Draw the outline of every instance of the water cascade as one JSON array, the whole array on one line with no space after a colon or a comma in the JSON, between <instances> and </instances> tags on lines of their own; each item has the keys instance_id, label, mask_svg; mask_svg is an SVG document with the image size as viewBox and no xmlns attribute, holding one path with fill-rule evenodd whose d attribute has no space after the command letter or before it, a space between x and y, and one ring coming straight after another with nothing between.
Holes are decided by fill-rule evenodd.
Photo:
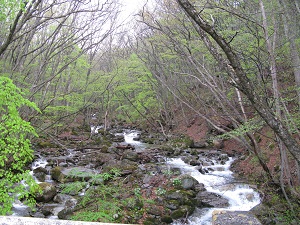
<instances>
[{"instance_id":1,"label":"water cascade","mask_svg":"<svg viewBox=\"0 0 300 225\"><path fill-rule=\"evenodd\" d=\"M170 167L179 168L182 173L190 175L203 184L208 192L216 193L229 200L229 207L225 208L203 208L201 209L197 208L193 214L187 219L187 224L192 225L211 225L212 217L212 212L215 210L225 210L248 211L252 208L260 203L260 194L257 192L247 184L238 182L230 169L230 167L235 158L229 157L227 161L223 164L216 160L212 159L201 159L206 161L205 166L202 166L202 170L206 172L204 173L199 172L198 167L189 165L187 164L180 158L167 159L167 163ZM124 134L125 142L134 145L138 151L144 148L144 144L139 141L132 139L138 135L136 132L132 131ZM173 225L182 225L182 222L174 222Z\"/></svg>"},{"instance_id":2,"label":"water cascade","mask_svg":"<svg viewBox=\"0 0 300 225\"><path fill-rule=\"evenodd\" d=\"M196 166L191 166L183 162L180 158L174 159L169 159L167 163L172 167L180 168L181 172L185 174L189 174L203 184L208 192L216 193L229 200L229 208L222 208L222 210L226 209L227 210L248 211L252 208L260 203L260 198L259 193L246 184L237 182L234 177L232 171L230 171L230 166L234 160L233 158L229 158L229 159L224 165L218 164L214 161L212 165L204 166L203 165L203 169L208 173L203 174L198 171ZM220 210L220 208L209 208L199 209L197 208L193 215L188 218L188 225L207 225L211 224L212 216L212 212L215 210ZM181 223L176 222L172 225L181 225Z\"/></svg>"},{"instance_id":3,"label":"water cascade","mask_svg":"<svg viewBox=\"0 0 300 225\"><path fill-rule=\"evenodd\" d=\"M260 197L258 192L257 192L247 184L240 182L233 176L233 172L230 171L230 167L234 160L234 158L228 157L226 154L218 153L226 156L222 162L213 157L200 155L200 160L203 162L200 171L198 166L192 166L186 163L180 158L170 158L165 160L168 167L177 168L184 174L188 174L204 185L207 192L214 193L228 199L229 206L224 210L248 211L252 208L260 203ZM211 224L213 211L220 208L197 208L193 214L189 216L186 223L178 222L174 222L173 225L180 225L184 224L195 225L207 225ZM139 142L140 132L133 130L124 130L123 133L115 134L116 135L123 135L125 140L125 144L129 144L135 146L135 151L140 152L151 146L140 141ZM14 205L14 215L26 215L26 207L20 202L16 202ZM40 167L45 168L47 164L47 160L39 156L38 158L32 165L32 171L35 169ZM54 212L54 216L48 217L56 220L58 211L63 208L64 203L60 204L56 203L53 207L57 212ZM53 182L50 178L46 176L46 182ZM203 152L209 153L211 150L203 150ZM69 154L71 155L74 153L70 150ZM81 194L82 196L84 193L84 189Z\"/></svg>"}]
</instances>

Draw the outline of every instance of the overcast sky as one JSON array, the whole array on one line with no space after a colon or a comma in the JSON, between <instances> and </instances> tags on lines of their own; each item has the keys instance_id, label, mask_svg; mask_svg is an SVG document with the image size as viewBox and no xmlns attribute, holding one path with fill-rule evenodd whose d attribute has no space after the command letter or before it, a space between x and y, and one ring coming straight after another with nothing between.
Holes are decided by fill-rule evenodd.
<instances>
[{"instance_id":1,"label":"overcast sky","mask_svg":"<svg viewBox=\"0 0 300 225\"><path fill-rule=\"evenodd\" d=\"M121 2L124 6L124 11L123 9L124 17L128 17L128 16L136 14L141 10L143 6L147 3L147 6L152 6L154 0L120 0L120 4Z\"/></svg>"},{"instance_id":2,"label":"overcast sky","mask_svg":"<svg viewBox=\"0 0 300 225\"><path fill-rule=\"evenodd\" d=\"M146 0L121 0L120 2L124 5L125 9L126 12L131 13L135 13L143 7L143 5L148 1Z\"/></svg>"}]
</instances>

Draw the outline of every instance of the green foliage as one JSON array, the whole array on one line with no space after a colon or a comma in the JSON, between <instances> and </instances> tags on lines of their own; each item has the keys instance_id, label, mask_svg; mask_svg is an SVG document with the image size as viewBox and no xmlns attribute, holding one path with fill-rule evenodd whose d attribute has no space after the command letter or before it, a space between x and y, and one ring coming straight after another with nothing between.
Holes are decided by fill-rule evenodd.
<instances>
[{"instance_id":1,"label":"green foliage","mask_svg":"<svg viewBox=\"0 0 300 225\"><path fill-rule=\"evenodd\" d=\"M1 0L0 3L0 21L6 21L10 20L15 17L18 11L22 9L24 9L24 1L20 0L8 0L10 1L5 0Z\"/></svg>"},{"instance_id":2,"label":"green foliage","mask_svg":"<svg viewBox=\"0 0 300 225\"><path fill-rule=\"evenodd\" d=\"M141 188L135 188L134 191L135 196L137 197L141 197Z\"/></svg>"},{"instance_id":3,"label":"green foliage","mask_svg":"<svg viewBox=\"0 0 300 225\"><path fill-rule=\"evenodd\" d=\"M62 188L62 192L63 194L78 195L82 189L84 189L87 185L89 183L85 182L76 181L76 182L69 183L63 184L60 185L60 188Z\"/></svg>"},{"instance_id":4,"label":"green foliage","mask_svg":"<svg viewBox=\"0 0 300 225\"><path fill-rule=\"evenodd\" d=\"M224 134L214 137L214 139L229 139L229 138L242 136L247 133L249 132L253 132L253 131L261 129L263 127L264 123L262 120L258 120L257 118L252 118L254 119L249 119L248 121L241 125L237 128L230 131Z\"/></svg>"},{"instance_id":5,"label":"green foliage","mask_svg":"<svg viewBox=\"0 0 300 225\"><path fill-rule=\"evenodd\" d=\"M115 78L114 81L117 85L114 91L114 95L112 100L116 105L119 119L132 120L130 121L142 120L150 113L153 115L157 114L158 110L158 103L155 90L156 82L149 70L145 66L138 57L134 53L126 59L118 61L120 68L113 71L112 74Z\"/></svg>"},{"instance_id":6,"label":"green foliage","mask_svg":"<svg viewBox=\"0 0 300 225\"><path fill-rule=\"evenodd\" d=\"M166 191L164 188L160 188L160 187L156 189L155 192L156 195L163 195L167 192Z\"/></svg>"},{"instance_id":7,"label":"green foliage","mask_svg":"<svg viewBox=\"0 0 300 225\"><path fill-rule=\"evenodd\" d=\"M112 202L100 199L99 198L97 208L95 208L95 211L87 211L76 213L73 217L72 215L72 220L89 221L114 222L119 216L119 214L121 210L117 203L113 201Z\"/></svg>"},{"instance_id":8,"label":"green foliage","mask_svg":"<svg viewBox=\"0 0 300 225\"><path fill-rule=\"evenodd\" d=\"M173 186L178 187L182 184L182 181L178 178L174 178L172 181Z\"/></svg>"},{"instance_id":9,"label":"green foliage","mask_svg":"<svg viewBox=\"0 0 300 225\"><path fill-rule=\"evenodd\" d=\"M181 147L188 148L192 146L193 144L193 140L188 136L182 136L177 138L176 138L172 140L171 145L174 147Z\"/></svg>"},{"instance_id":10,"label":"green foliage","mask_svg":"<svg viewBox=\"0 0 300 225\"><path fill-rule=\"evenodd\" d=\"M110 222L114 222L119 217L120 211L120 200L111 197L118 194L123 191L117 186L111 186L102 184L98 186L92 186L87 190L85 194L80 200L79 206L83 207L83 210L78 211L71 219L74 220L93 221Z\"/></svg>"},{"instance_id":11,"label":"green foliage","mask_svg":"<svg viewBox=\"0 0 300 225\"><path fill-rule=\"evenodd\" d=\"M34 202L32 195L38 190L38 187L29 173L30 172L24 168L33 160L33 151L30 144L29 135L33 135L37 136L33 127L27 122L21 118L18 110L22 107L27 106L38 110L35 104L26 99L24 99L21 92L12 82L9 78L4 77L0 77L0 116L0 165L0 214L4 215L10 211L17 194L19 199L26 199L31 206ZM22 181L25 183L20 183Z\"/></svg>"},{"instance_id":12,"label":"green foliage","mask_svg":"<svg viewBox=\"0 0 300 225\"><path fill-rule=\"evenodd\" d=\"M295 218L297 218L297 217L293 211L291 210L287 210L283 212L281 213L283 214L279 215L279 220L282 224L286 224L286 225L295 223L296 222Z\"/></svg>"},{"instance_id":13,"label":"green foliage","mask_svg":"<svg viewBox=\"0 0 300 225\"><path fill-rule=\"evenodd\" d=\"M140 187L130 188L124 188L122 180L119 178L120 174L120 170L113 167L110 171L105 173L92 175L88 173L91 178L88 182L82 181L61 185L62 193L73 194L79 194L83 188L87 191L81 197L80 195L77 210L70 219L75 220L105 222L121 222L125 215L134 217L137 215L142 215L144 211L143 207L144 203L153 204L155 202L144 198L142 194L142 190ZM103 180L110 179L106 182L99 182L99 178ZM76 171L72 174L75 175Z\"/></svg>"}]
</instances>

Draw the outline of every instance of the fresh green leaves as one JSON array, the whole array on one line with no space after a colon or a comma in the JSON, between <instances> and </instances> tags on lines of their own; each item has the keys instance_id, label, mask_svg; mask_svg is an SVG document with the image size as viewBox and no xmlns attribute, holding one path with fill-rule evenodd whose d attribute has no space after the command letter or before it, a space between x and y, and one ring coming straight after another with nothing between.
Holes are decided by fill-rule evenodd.
<instances>
[{"instance_id":1,"label":"fresh green leaves","mask_svg":"<svg viewBox=\"0 0 300 225\"><path fill-rule=\"evenodd\" d=\"M15 16L19 10L24 8L24 1L18 0L0 0L0 21L7 21L15 17Z\"/></svg>"},{"instance_id":2,"label":"fresh green leaves","mask_svg":"<svg viewBox=\"0 0 300 225\"><path fill-rule=\"evenodd\" d=\"M4 215L10 211L14 200L17 194L19 199L26 198L32 205L34 202L32 194L38 189L33 179L25 168L33 159L33 151L30 145L29 135L37 135L33 127L27 122L20 117L18 110L22 107L30 107L38 110L35 104L26 99L24 99L21 92L12 82L9 78L4 77L0 77L0 116L0 176L0 214ZM23 184L19 182L24 181Z\"/></svg>"}]
</instances>

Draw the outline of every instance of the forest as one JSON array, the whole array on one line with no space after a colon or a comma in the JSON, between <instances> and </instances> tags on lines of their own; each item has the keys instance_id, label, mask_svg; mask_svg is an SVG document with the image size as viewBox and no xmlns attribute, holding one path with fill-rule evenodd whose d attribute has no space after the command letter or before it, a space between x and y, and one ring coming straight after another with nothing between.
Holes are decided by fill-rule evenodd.
<instances>
[{"instance_id":1,"label":"forest","mask_svg":"<svg viewBox=\"0 0 300 225\"><path fill-rule=\"evenodd\" d=\"M176 134L184 135L196 142L204 139L211 143L219 141L227 148L239 148L246 159L240 165L245 175L262 189L275 195L269 194L265 201L274 202L280 197L280 207L284 207L284 212L269 212L270 216L284 215L286 223L274 222L268 224L290 224L299 222L300 188L300 28L300 0L154 0L152 6L145 4L129 22L122 17L122 0L83 1L53 0L0 0L0 6L0 152L0 195L1 215L10 211L12 202L11 193L21 193L19 198L28 198L29 203L36 204L31 194L38 189L25 167L34 159L34 143L42 139L58 139L60 135L89 129L91 125L102 125L105 131L117 125L124 124L151 132L161 133L166 141ZM30 188L14 184L25 179ZM198 125L198 132L189 135L190 128Z\"/></svg>"}]
</instances>

